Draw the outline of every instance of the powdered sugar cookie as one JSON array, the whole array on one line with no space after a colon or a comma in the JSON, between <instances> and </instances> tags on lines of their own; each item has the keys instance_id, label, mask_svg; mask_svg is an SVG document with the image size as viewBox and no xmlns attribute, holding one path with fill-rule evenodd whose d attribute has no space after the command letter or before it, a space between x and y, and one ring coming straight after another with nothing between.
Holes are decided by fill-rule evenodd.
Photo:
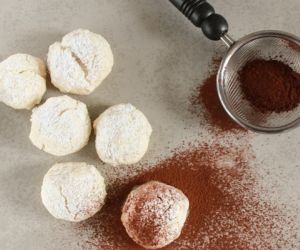
<instances>
[{"instance_id":1,"label":"powdered sugar cookie","mask_svg":"<svg viewBox=\"0 0 300 250\"><path fill-rule=\"evenodd\" d=\"M151 125L143 113L130 104L120 104L111 107L101 114L94 123L94 127L96 134L96 150L101 160L114 166L125 164L133 164L141 160L148 148L149 141L152 131Z\"/></svg>"},{"instance_id":2,"label":"powdered sugar cookie","mask_svg":"<svg viewBox=\"0 0 300 250\"><path fill-rule=\"evenodd\" d=\"M100 210L104 204L106 193L104 179L94 166L83 163L62 163L54 165L47 173L44 177L41 192L42 202L47 209L55 218L69 221L78 222L87 219L92 216Z\"/></svg>"},{"instance_id":3,"label":"powdered sugar cookie","mask_svg":"<svg viewBox=\"0 0 300 250\"><path fill-rule=\"evenodd\" d=\"M174 187L155 181L151 181L132 190L128 196L122 210L121 220L129 236L138 244L148 249L154 249L161 248L169 244L180 236L183 227L188 214L189 204L189 200L183 193L183 192Z\"/></svg>"},{"instance_id":4,"label":"powdered sugar cookie","mask_svg":"<svg viewBox=\"0 0 300 250\"><path fill-rule=\"evenodd\" d=\"M49 47L48 58L47 60L52 82L61 92L85 95L89 94L94 91L109 74L111 72L113 64L113 55L109 44L101 35L93 33L87 30L79 29L64 36L61 42L57 42Z\"/></svg>"},{"instance_id":5,"label":"powdered sugar cookie","mask_svg":"<svg viewBox=\"0 0 300 250\"><path fill-rule=\"evenodd\" d=\"M34 57L30 55L22 54L16 54L7 58L7 59L0 63L0 101L13 108L18 109L30 109L41 102L43 96L46 90L46 67L44 63L41 59Z\"/></svg>"},{"instance_id":6,"label":"powdered sugar cookie","mask_svg":"<svg viewBox=\"0 0 300 250\"><path fill-rule=\"evenodd\" d=\"M54 97L50 98L42 105L32 110L30 139L35 146L44 151L54 155L61 156L70 154L78 151L85 146L88 142L91 130L91 123L87 108L85 104L67 96L62 96L58 97Z\"/></svg>"}]
</instances>

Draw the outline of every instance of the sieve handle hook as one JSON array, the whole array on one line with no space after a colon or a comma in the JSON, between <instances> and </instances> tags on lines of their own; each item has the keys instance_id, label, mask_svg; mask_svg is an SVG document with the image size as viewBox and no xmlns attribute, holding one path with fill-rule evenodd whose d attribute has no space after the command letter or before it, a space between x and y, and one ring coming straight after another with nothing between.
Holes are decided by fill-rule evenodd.
<instances>
[{"instance_id":1,"label":"sieve handle hook","mask_svg":"<svg viewBox=\"0 0 300 250\"><path fill-rule=\"evenodd\" d=\"M228 30L229 26L225 18L221 15L215 13L213 6L209 4L206 0L168 0L182 13L197 27L201 28L204 34L208 39L216 41L221 39L228 47L232 46L235 42L228 34Z\"/></svg>"}]
</instances>

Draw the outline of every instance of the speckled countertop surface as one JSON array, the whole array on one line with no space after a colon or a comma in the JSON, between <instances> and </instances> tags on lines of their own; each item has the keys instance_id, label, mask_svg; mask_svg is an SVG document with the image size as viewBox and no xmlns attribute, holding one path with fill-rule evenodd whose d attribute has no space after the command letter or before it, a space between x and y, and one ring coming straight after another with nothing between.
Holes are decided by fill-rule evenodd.
<instances>
[{"instance_id":1,"label":"speckled countertop surface","mask_svg":"<svg viewBox=\"0 0 300 250\"><path fill-rule=\"evenodd\" d=\"M0 61L17 52L28 53L45 59L48 47L53 42L58 40L66 33L80 27L102 34L111 44L115 58L115 65L112 73L94 93L87 97L75 97L87 103L93 119L110 105L130 101L146 114L153 126L154 131L149 150L144 160L152 161L163 152L167 155L171 148L178 146L183 140L188 141L197 137L199 141L206 141L211 136L199 124L198 118L193 116L188 110L188 99L192 88L201 82L207 72L209 63L216 50L221 51L226 49L219 43L214 43L205 39L203 35L178 13L174 7L166 0L88 0L84 1L72 0L0 0ZM77 244L80 240L71 223L54 220L43 207L40 198L40 188L43 176L56 161L85 161L96 164L100 170L110 166L103 166L96 154L93 141L79 153L60 158L54 157L40 151L32 146L28 138L30 127L30 111L16 111L0 103L0 249L81 249ZM300 35L300 2L295 0L211 0L218 12L226 16L230 24L230 32L235 39L254 31L266 29L279 29ZM285 134L272 136L252 134L250 139L258 161L270 169L274 169L274 175L287 179L284 185L278 185L276 191L279 197L288 197L299 210L300 184L300 155L300 128ZM46 97L59 95L59 91L48 85L49 90Z\"/></svg>"}]
</instances>

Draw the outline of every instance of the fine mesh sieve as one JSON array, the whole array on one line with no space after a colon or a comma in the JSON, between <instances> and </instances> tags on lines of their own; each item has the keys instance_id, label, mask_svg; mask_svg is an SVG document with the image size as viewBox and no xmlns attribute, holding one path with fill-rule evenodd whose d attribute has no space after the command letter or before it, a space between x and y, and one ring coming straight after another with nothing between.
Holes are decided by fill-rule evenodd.
<instances>
[{"instance_id":1,"label":"fine mesh sieve","mask_svg":"<svg viewBox=\"0 0 300 250\"><path fill-rule=\"evenodd\" d=\"M300 73L300 39L292 34L280 31L262 31L250 34L235 42L228 34L228 24L224 17L215 13L213 7L205 0L170 0L182 13L190 19L192 23L201 28L206 37L212 40L222 40L229 48L227 53L222 61L218 72L217 83L217 87L219 98L225 110L231 118L241 126L245 128L256 132L271 133L278 133L296 127L300 122L300 106L288 112L278 113L262 113L245 99L241 89L238 73L246 63L255 59L264 59L268 60L273 59L283 62L291 67L295 71Z\"/></svg>"}]
</instances>

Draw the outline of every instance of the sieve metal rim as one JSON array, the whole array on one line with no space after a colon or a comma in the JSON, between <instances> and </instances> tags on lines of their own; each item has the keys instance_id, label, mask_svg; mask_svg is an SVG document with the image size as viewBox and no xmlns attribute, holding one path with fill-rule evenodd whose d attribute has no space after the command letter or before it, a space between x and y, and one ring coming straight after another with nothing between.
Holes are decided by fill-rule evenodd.
<instances>
[{"instance_id":1,"label":"sieve metal rim","mask_svg":"<svg viewBox=\"0 0 300 250\"><path fill-rule=\"evenodd\" d=\"M223 59L220 65L217 76L217 90L220 101L223 107L226 112L230 117L232 119L241 126L254 132L261 133L270 133L268 134L280 133L292 129L300 124L300 117L293 121L285 125L277 127L268 127L255 125L241 119L235 112L231 107L226 94L225 87L224 78L223 76L226 70L226 67L233 55L245 45L252 41L263 38L269 37L284 38L282 39L293 41L300 44L300 38L294 35L287 32L276 30L264 30L249 34L240 39L233 44L229 49Z\"/></svg>"}]
</instances>

